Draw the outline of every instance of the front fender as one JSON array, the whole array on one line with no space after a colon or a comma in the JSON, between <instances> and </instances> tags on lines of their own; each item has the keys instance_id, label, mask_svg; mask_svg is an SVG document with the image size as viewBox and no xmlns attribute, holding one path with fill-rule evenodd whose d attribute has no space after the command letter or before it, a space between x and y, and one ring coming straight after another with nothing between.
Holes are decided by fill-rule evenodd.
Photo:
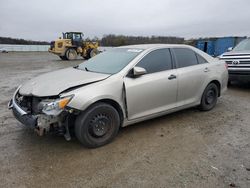
<instances>
[{"instance_id":1,"label":"front fender","mask_svg":"<svg viewBox=\"0 0 250 188\"><path fill-rule=\"evenodd\" d=\"M89 106L98 101L103 100L110 100L114 101L119 104L124 113L125 110L123 90L123 84L122 80L118 79L114 79L114 80L110 79L107 79L105 80L88 85L79 88L70 92L62 94L65 96L74 94L73 95L75 96L73 98L67 106L78 110L82 111L86 110Z\"/></svg>"}]
</instances>

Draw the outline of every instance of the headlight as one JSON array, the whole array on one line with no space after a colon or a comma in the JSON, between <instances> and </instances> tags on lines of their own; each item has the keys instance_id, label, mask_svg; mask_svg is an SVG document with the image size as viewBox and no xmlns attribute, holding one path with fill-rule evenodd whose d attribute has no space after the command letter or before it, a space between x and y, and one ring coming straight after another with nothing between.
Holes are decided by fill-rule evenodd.
<instances>
[{"instance_id":1,"label":"headlight","mask_svg":"<svg viewBox=\"0 0 250 188\"><path fill-rule=\"evenodd\" d=\"M67 97L61 98L56 100L52 102L45 102L43 103L43 107L42 112L48 115L55 115L53 116L59 115L70 101L73 97L74 96L69 96Z\"/></svg>"}]
</instances>

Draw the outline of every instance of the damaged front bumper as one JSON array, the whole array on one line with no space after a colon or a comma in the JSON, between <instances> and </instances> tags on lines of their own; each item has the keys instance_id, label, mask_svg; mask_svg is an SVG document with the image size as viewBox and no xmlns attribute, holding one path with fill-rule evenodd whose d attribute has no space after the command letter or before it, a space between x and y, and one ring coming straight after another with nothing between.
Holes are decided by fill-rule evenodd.
<instances>
[{"instance_id":1,"label":"damaged front bumper","mask_svg":"<svg viewBox=\"0 0 250 188\"><path fill-rule=\"evenodd\" d=\"M38 117L34 115L29 114L22 109L22 108L17 105L14 99L11 99L11 100L8 105L8 108L11 109L12 109L13 114L17 120L21 122L22 124L26 125L31 128L36 128L37 126L37 121Z\"/></svg>"},{"instance_id":2,"label":"damaged front bumper","mask_svg":"<svg viewBox=\"0 0 250 188\"><path fill-rule=\"evenodd\" d=\"M57 133L64 136L66 140L70 140L71 139L68 126L69 126L68 117L70 113L65 111L62 112L56 116L49 115L43 114L37 114L35 115L25 111L16 101L15 98L17 92L16 92L13 97L8 104L8 108L12 111L14 116L18 121L32 129L34 129L36 133L40 136L42 136L46 133L52 132Z\"/></svg>"}]
</instances>

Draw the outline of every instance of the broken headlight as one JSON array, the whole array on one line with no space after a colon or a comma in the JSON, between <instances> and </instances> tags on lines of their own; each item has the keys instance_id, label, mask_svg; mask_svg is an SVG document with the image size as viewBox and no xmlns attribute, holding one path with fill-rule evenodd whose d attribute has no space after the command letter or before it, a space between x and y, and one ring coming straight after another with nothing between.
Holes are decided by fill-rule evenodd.
<instances>
[{"instance_id":1,"label":"broken headlight","mask_svg":"<svg viewBox=\"0 0 250 188\"><path fill-rule=\"evenodd\" d=\"M45 101L41 102L43 107L42 110L42 112L48 115L51 115L56 116L60 114L66 106L71 100L73 97L73 95L65 97L58 99L57 99L53 101Z\"/></svg>"}]
</instances>

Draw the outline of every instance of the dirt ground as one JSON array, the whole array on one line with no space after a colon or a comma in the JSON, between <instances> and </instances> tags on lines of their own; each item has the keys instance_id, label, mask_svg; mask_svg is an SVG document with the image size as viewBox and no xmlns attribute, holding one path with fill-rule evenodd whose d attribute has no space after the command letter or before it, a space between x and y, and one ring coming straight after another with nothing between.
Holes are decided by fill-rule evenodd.
<instances>
[{"instance_id":1,"label":"dirt ground","mask_svg":"<svg viewBox=\"0 0 250 188\"><path fill-rule=\"evenodd\" d=\"M24 53L14 53L0 54L0 162L0 187L134 187L240 187L245 188L250 187L250 84L236 84L230 87L224 96L220 98L215 109L208 112L201 112L195 108L190 109L127 127L122 129L114 141L110 144L97 149L87 149L80 145L75 138L68 143L63 137L53 136L39 137L31 130L22 125L14 119L12 113L7 108L7 104L18 85L35 76L49 71L75 65L83 61L79 60L73 62L61 61L55 56L48 53L28 52Z\"/></svg>"}]
</instances>

